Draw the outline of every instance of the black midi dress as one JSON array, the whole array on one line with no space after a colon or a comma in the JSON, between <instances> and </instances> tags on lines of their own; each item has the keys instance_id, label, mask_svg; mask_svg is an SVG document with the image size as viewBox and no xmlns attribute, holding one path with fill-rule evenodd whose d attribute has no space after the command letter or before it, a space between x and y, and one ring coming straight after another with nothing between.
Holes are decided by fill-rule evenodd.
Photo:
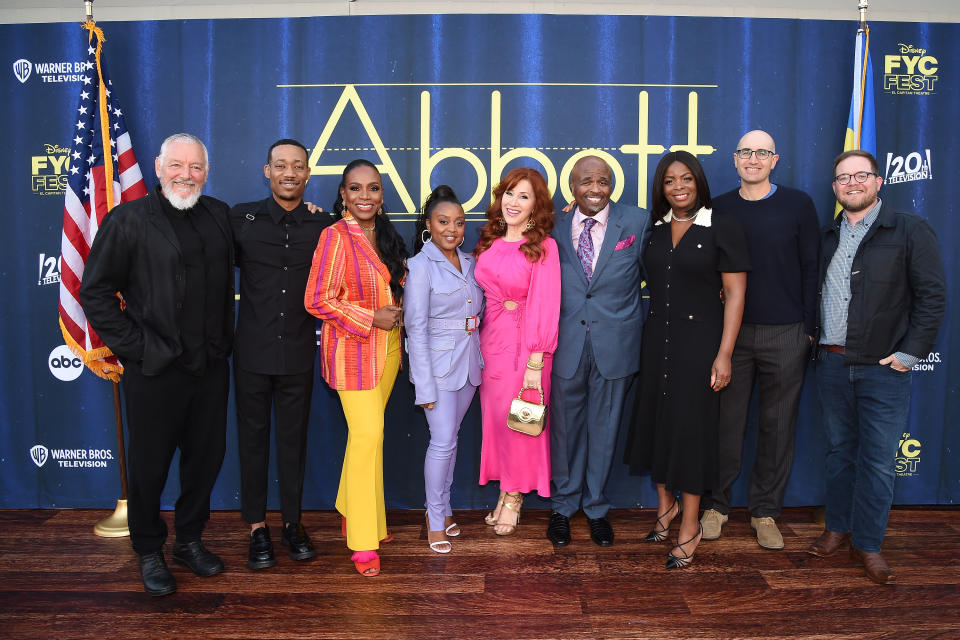
<instances>
[{"instance_id":1,"label":"black midi dress","mask_svg":"<svg viewBox=\"0 0 960 640\"><path fill-rule=\"evenodd\" d=\"M672 242L669 212L662 222L656 222L644 254L651 304L643 329L639 391L637 395L625 453L632 474L649 471L654 482L666 485L668 490L700 495L712 488L715 480L718 431L719 393L710 390L711 369L719 349L723 327L722 272L741 272L750 270L748 250L744 233L739 221L729 216L713 216L709 209L702 209L675 248Z\"/></svg>"}]
</instances>

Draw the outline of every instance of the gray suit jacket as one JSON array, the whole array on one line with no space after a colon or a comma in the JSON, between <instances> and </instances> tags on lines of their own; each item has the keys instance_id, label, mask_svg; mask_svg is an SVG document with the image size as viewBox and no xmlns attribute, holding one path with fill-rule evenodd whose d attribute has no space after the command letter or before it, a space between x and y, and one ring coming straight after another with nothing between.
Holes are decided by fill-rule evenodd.
<instances>
[{"instance_id":1,"label":"gray suit jacket","mask_svg":"<svg viewBox=\"0 0 960 640\"><path fill-rule=\"evenodd\" d=\"M641 299L641 285L645 277L642 261L642 254L651 230L650 216L645 210L611 201L609 221L592 280L588 283L572 242L571 225L575 210L558 214L553 234L558 245L562 279L558 346L554 354L553 374L566 378L573 376L579 364L589 325L593 355L599 372L605 379L615 379L631 375L639 369L641 337L645 311Z\"/></svg>"}]
</instances>

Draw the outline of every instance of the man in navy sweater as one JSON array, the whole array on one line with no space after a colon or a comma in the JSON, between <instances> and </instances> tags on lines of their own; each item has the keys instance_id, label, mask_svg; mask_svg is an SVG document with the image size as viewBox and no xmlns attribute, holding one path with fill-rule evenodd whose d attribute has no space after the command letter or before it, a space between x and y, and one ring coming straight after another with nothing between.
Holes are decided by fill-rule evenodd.
<instances>
[{"instance_id":1,"label":"man in navy sweater","mask_svg":"<svg viewBox=\"0 0 960 640\"><path fill-rule=\"evenodd\" d=\"M720 399L720 412L717 487L704 497L705 510L701 520L704 541L719 538L730 511L731 486L739 475L748 408L755 380L759 382L759 430L756 457L750 483L748 505L759 546L770 549L783 549L784 543L775 521L779 517L794 453L794 439L799 399L816 324L819 235L817 214L811 198L804 192L771 183L770 176L779 159L772 136L756 129L741 137L734 155L734 162L741 182L740 187L713 199L714 214L737 216L746 232L753 270L749 273L743 320L732 358L732 380Z\"/></svg>"}]
</instances>

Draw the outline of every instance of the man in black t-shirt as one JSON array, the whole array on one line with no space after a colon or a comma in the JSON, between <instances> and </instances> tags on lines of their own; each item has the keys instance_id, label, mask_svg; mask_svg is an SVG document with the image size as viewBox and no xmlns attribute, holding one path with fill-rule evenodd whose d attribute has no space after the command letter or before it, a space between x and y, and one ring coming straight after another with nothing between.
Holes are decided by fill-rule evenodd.
<instances>
[{"instance_id":1,"label":"man in black t-shirt","mask_svg":"<svg viewBox=\"0 0 960 640\"><path fill-rule=\"evenodd\" d=\"M731 486L739 475L747 414L754 382L758 381L759 427L756 457L751 477L748 502L752 525L761 547L781 550L785 544L774 520L779 517L794 453L794 440L799 399L816 324L819 235L816 210L810 197L804 192L771 183L770 176L779 159L772 136L756 129L742 136L733 157L741 183L739 187L713 199L715 215L733 215L740 220L746 234L752 267L748 280L742 324L732 357L732 380L720 398L717 487L702 499L705 510L701 520L704 541L719 538L730 509Z\"/></svg>"},{"instance_id":2,"label":"man in black t-shirt","mask_svg":"<svg viewBox=\"0 0 960 640\"><path fill-rule=\"evenodd\" d=\"M277 564L266 518L271 416L274 411L277 466L283 525L282 538L292 560L307 560L318 555L299 519L305 464L306 442L316 350L316 320L304 309L304 294L313 256L321 231L336 220L333 215L319 211L311 214L302 198L310 173L306 149L297 140L281 139L269 147L264 173L270 184L272 194L266 200L236 205L230 212L230 222L234 232L237 265L240 270L240 299L235 343L234 368L241 481L242 518L250 525L248 568L265 569Z\"/></svg>"}]
</instances>

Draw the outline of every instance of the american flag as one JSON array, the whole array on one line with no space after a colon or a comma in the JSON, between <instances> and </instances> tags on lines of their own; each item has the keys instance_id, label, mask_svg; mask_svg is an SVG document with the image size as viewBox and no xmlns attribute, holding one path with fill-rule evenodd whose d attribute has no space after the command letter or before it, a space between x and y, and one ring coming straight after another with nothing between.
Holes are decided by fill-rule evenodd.
<instances>
[{"instance_id":1,"label":"american flag","mask_svg":"<svg viewBox=\"0 0 960 640\"><path fill-rule=\"evenodd\" d=\"M117 204L146 196L146 187L135 156L119 103L113 93L102 56L103 33L92 21L82 26L89 31L88 46L78 108L75 114L74 133L65 201L61 247L61 277L59 307L60 326L66 343L96 375L115 381L119 381L122 370L120 363L87 322L78 295L86 261L95 236L104 217Z\"/></svg>"}]
</instances>

